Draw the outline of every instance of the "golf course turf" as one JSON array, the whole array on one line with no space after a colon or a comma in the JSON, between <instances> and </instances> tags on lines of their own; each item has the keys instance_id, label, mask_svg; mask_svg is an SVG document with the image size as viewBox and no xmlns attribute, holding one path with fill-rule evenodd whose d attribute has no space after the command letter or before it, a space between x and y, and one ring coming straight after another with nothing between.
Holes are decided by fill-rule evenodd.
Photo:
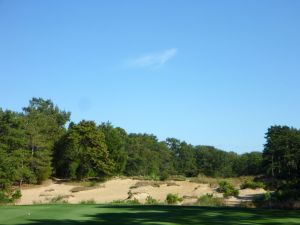
<instances>
[{"instance_id":1,"label":"golf course turf","mask_svg":"<svg viewBox=\"0 0 300 225\"><path fill-rule=\"evenodd\" d=\"M99 205L77 205L64 204L60 205L41 205L19 206L0 206L0 225L18 224L47 225L68 225L73 224L77 225L112 224L130 225L141 224L170 224L168 225L181 224L185 225L194 224L212 225L219 224L227 225L240 224L268 224L277 225L300 224L300 211L294 210L276 210L254 209L226 208L189 207L179 206L133 206Z\"/></svg>"}]
</instances>

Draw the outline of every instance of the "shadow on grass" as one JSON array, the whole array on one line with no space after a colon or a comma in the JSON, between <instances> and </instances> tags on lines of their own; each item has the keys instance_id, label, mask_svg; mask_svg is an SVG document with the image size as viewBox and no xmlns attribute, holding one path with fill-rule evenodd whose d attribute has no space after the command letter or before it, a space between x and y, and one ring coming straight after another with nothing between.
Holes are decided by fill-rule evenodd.
<instances>
[{"instance_id":1,"label":"shadow on grass","mask_svg":"<svg viewBox=\"0 0 300 225\"><path fill-rule=\"evenodd\" d=\"M181 224L188 225L192 224L213 225L223 224L221 225L248 224L282 225L291 224L300 224L300 211L268 210L248 209L226 208L189 207L171 206L95 206L99 212L92 214L82 214L79 221L71 218L66 220L54 219L33 219L27 224L38 225L48 225L52 224L59 225L68 225L72 224L77 225L87 225L104 224L108 225L117 224L123 225L152 224Z\"/></svg>"}]
</instances>

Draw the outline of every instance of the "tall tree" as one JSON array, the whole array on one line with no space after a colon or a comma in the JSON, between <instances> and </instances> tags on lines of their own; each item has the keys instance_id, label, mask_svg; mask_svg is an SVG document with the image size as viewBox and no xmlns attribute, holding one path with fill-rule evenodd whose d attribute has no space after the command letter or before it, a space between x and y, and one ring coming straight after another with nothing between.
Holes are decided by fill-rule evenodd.
<instances>
[{"instance_id":1,"label":"tall tree","mask_svg":"<svg viewBox=\"0 0 300 225\"><path fill-rule=\"evenodd\" d=\"M197 146L195 147L196 155L197 167L200 173L204 174L208 176L217 177L231 177L236 176L236 174L234 170L234 166L238 157L237 153L231 152L227 152L214 148L216 147L208 146Z\"/></svg>"},{"instance_id":2,"label":"tall tree","mask_svg":"<svg viewBox=\"0 0 300 225\"><path fill-rule=\"evenodd\" d=\"M266 134L266 141L265 147L263 152L264 166L266 170L266 175L275 179L281 180L285 180L289 182L296 181L300 179L300 131L296 129L285 126L271 126Z\"/></svg>"},{"instance_id":3,"label":"tall tree","mask_svg":"<svg viewBox=\"0 0 300 225\"><path fill-rule=\"evenodd\" d=\"M28 107L23 108L24 112L25 129L27 137L27 143L28 147L31 152L31 170L35 173L38 183L48 178L51 174L52 170L51 166L53 150L54 145L59 139L65 131L65 125L67 121L69 121L70 116L70 112L61 111L56 105L55 107L51 100L45 100L41 98L33 98L29 103Z\"/></svg>"},{"instance_id":4,"label":"tall tree","mask_svg":"<svg viewBox=\"0 0 300 225\"><path fill-rule=\"evenodd\" d=\"M126 164L125 174L131 176L135 175L154 176L159 176L160 173L159 168L160 161L159 152L159 144L156 136L147 134L129 134L126 145L126 150L128 155L127 166Z\"/></svg>"},{"instance_id":5,"label":"tall tree","mask_svg":"<svg viewBox=\"0 0 300 225\"><path fill-rule=\"evenodd\" d=\"M102 131L97 128L96 124L92 121L86 121L82 120L78 125L72 123L67 133L62 138L56 149L55 159L57 168L57 175L68 178L75 179L81 179L93 177L99 177L108 176L112 175L114 170L115 164L109 154L105 141L105 137Z\"/></svg>"},{"instance_id":6,"label":"tall tree","mask_svg":"<svg viewBox=\"0 0 300 225\"><path fill-rule=\"evenodd\" d=\"M115 163L115 165L114 174L118 174L118 175L122 174L125 168L128 156L126 151L125 150L127 135L127 134L124 129L117 127L118 128L113 127L111 123L107 122L108 123L102 123L99 127L100 130L104 133L106 146L107 144L108 151L112 159Z\"/></svg>"},{"instance_id":7,"label":"tall tree","mask_svg":"<svg viewBox=\"0 0 300 225\"><path fill-rule=\"evenodd\" d=\"M196 176L198 171L197 172L195 153L192 145L190 145L185 142L181 142L178 140L174 138L168 138L167 137L166 142L170 150L173 154L174 160L174 166L178 174L184 175L189 177L194 176Z\"/></svg>"}]
</instances>

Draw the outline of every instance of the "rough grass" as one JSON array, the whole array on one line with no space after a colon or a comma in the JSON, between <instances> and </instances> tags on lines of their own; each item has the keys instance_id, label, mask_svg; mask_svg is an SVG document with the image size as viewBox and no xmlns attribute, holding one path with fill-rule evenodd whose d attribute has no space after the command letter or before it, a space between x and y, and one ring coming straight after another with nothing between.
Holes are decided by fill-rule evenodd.
<instances>
[{"instance_id":1,"label":"rough grass","mask_svg":"<svg viewBox=\"0 0 300 225\"><path fill-rule=\"evenodd\" d=\"M72 224L77 225L94 225L98 224L113 225L117 224L122 225L127 225L166 224L171 225L184 224L189 225L193 224L208 225L225 225L248 224L281 225L292 224L290 225L300 224L300 211L251 209L233 208L218 208L196 207L170 206L140 206L92 205L33 205L29 206L4 206L0 207L0 215L5 215L0 217L0 225L22 224L41 225L68 225Z\"/></svg>"},{"instance_id":2,"label":"rough grass","mask_svg":"<svg viewBox=\"0 0 300 225\"><path fill-rule=\"evenodd\" d=\"M238 187L246 181L253 181L255 177L251 176L245 176L229 178L220 178L208 177L204 175L199 175L199 176L191 178L189 178L189 181L192 182L204 184L209 184L210 187L214 188L218 187L219 182L222 181L226 181L232 184L233 184L234 187Z\"/></svg>"}]
</instances>

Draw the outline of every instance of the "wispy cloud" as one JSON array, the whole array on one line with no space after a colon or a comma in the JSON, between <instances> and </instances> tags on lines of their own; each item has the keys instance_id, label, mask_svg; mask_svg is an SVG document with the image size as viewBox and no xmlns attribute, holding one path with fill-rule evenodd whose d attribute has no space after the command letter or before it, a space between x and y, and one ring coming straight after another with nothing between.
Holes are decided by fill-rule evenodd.
<instances>
[{"instance_id":1,"label":"wispy cloud","mask_svg":"<svg viewBox=\"0 0 300 225\"><path fill-rule=\"evenodd\" d=\"M136 68L143 67L159 67L164 65L176 55L178 51L176 48L170 48L172 49L167 49L161 52L151 53L146 54L141 56L142 57L135 58L130 60L126 63L127 67L132 67Z\"/></svg>"}]
</instances>

